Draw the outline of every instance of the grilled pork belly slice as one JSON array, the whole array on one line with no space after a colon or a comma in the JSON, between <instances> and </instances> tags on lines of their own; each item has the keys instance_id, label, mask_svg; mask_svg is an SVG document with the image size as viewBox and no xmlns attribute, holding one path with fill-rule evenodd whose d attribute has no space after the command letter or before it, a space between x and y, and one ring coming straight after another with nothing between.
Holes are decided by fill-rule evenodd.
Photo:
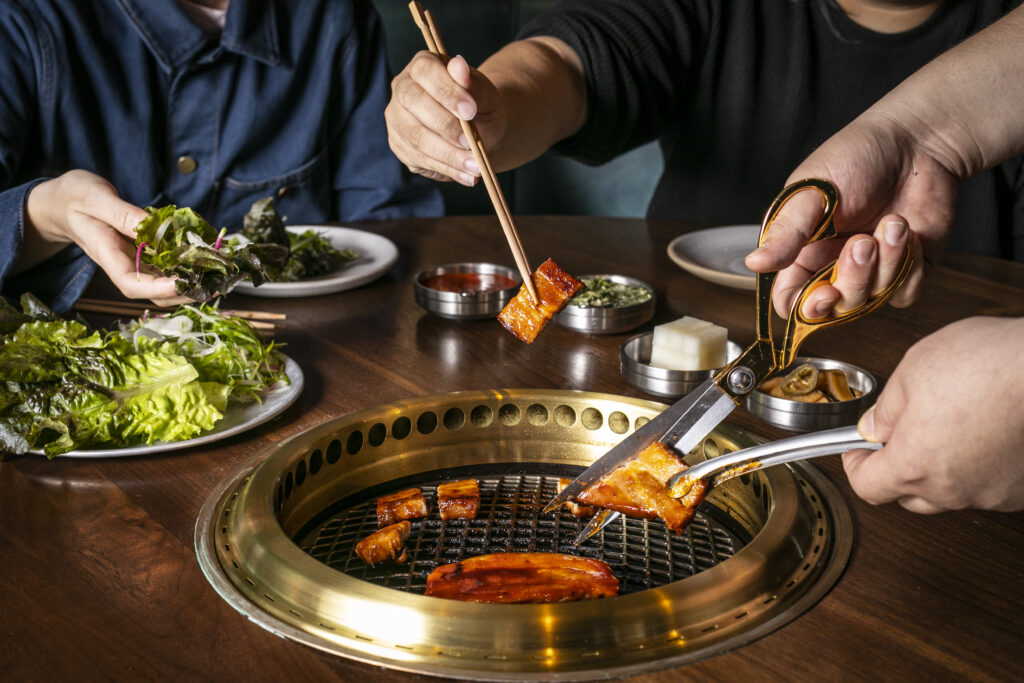
<instances>
[{"instance_id":1,"label":"grilled pork belly slice","mask_svg":"<svg viewBox=\"0 0 1024 683\"><path fill-rule=\"evenodd\" d=\"M704 499L705 485L703 481L696 481L684 497L677 499L670 496L665 484L670 477L687 466L674 450L660 442L655 442L643 451L634 459L622 465L576 496L577 502L617 511L627 515L649 519L661 518L669 529L679 532L692 520L698 506Z\"/></svg>"},{"instance_id":2,"label":"grilled pork belly slice","mask_svg":"<svg viewBox=\"0 0 1024 683\"><path fill-rule=\"evenodd\" d=\"M608 564L598 560L554 553L498 553L467 558L460 562L437 567L428 577L425 595L457 600L485 603L540 603L563 602L616 596L618 591L618 580L614 577Z\"/></svg>"},{"instance_id":3,"label":"grilled pork belly slice","mask_svg":"<svg viewBox=\"0 0 1024 683\"><path fill-rule=\"evenodd\" d=\"M583 283L565 271L550 258L539 266L532 276L539 303L535 305L524 284L499 314L498 319L505 328L522 341L531 344L549 320L566 306L569 301L584 287Z\"/></svg>"},{"instance_id":4,"label":"grilled pork belly slice","mask_svg":"<svg viewBox=\"0 0 1024 683\"><path fill-rule=\"evenodd\" d=\"M391 560L397 563L404 563L407 558L407 553L404 547L404 543L410 535L411 529L411 523L404 520L380 529L356 544L355 551L358 557L371 566Z\"/></svg>"},{"instance_id":5,"label":"grilled pork belly slice","mask_svg":"<svg viewBox=\"0 0 1024 683\"><path fill-rule=\"evenodd\" d=\"M477 481L473 479L468 479L455 482L440 484L437 488L438 505L441 519L454 519L459 518L472 519L476 517L480 500L479 486Z\"/></svg>"},{"instance_id":6,"label":"grilled pork belly slice","mask_svg":"<svg viewBox=\"0 0 1024 683\"><path fill-rule=\"evenodd\" d=\"M597 512L596 508L588 506L582 505L572 500L568 500L564 504L575 517L588 517L593 516ZM574 480L567 478L558 478L557 492L559 493Z\"/></svg>"},{"instance_id":7,"label":"grilled pork belly slice","mask_svg":"<svg viewBox=\"0 0 1024 683\"><path fill-rule=\"evenodd\" d=\"M402 490L377 499L377 521L380 528L393 524L401 520L418 518L427 516L428 512L425 500L419 487Z\"/></svg>"}]
</instances>

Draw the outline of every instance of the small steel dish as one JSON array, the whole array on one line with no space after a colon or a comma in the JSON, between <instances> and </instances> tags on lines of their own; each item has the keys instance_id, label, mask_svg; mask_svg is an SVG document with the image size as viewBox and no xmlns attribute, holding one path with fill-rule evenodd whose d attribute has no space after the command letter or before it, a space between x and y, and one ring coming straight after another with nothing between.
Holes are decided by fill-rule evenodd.
<instances>
[{"instance_id":1,"label":"small steel dish","mask_svg":"<svg viewBox=\"0 0 1024 683\"><path fill-rule=\"evenodd\" d=\"M555 316L555 320L560 324L571 329L588 334L612 334L623 333L634 329L649 321L654 315L656 299L656 293L652 286L638 279L626 276L609 274L583 275L579 280L603 278L619 284L642 287L650 292L650 298L643 302L624 306L608 307L581 307L569 304Z\"/></svg>"},{"instance_id":2,"label":"small steel dish","mask_svg":"<svg viewBox=\"0 0 1024 683\"><path fill-rule=\"evenodd\" d=\"M804 432L855 424L873 402L877 393L878 383L872 375L862 369L847 363L830 359L801 357L796 359L786 372L808 362L821 370L840 370L845 372L850 387L862 394L853 400L825 403L805 403L794 400L772 397L755 389L747 399L746 406L749 411L772 425L795 432Z\"/></svg>"},{"instance_id":3,"label":"small steel dish","mask_svg":"<svg viewBox=\"0 0 1024 683\"><path fill-rule=\"evenodd\" d=\"M647 332L632 337L620 346L620 368L623 375L630 383L651 394L667 397L679 397L687 394L716 373L721 368L691 371L666 369L650 365L653 332ZM728 340L726 350L728 363L739 356L742 350L738 343Z\"/></svg>"},{"instance_id":4,"label":"small steel dish","mask_svg":"<svg viewBox=\"0 0 1024 683\"><path fill-rule=\"evenodd\" d=\"M517 271L509 267L488 263L453 263L427 269L418 273L414 281L415 301L430 313L449 319L482 319L496 316L518 291L522 281ZM506 277L515 282L514 286L496 290L453 292L434 289L423 284L431 278L452 273L476 273L482 275L497 275Z\"/></svg>"}]
</instances>

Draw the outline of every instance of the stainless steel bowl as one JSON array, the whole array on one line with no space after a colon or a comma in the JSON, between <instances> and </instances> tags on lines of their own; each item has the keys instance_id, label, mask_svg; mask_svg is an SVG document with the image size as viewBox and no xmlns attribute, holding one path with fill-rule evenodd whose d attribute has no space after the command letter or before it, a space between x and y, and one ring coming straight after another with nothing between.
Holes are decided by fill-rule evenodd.
<instances>
[{"instance_id":1,"label":"stainless steel bowl","mask_svg":"<svg viewBox=\"0 0 1024 683\"><path fill-rule=\"evenodd\" d=\"M509 267L488 263L452 263L424 270L418 273L414 281L415 301L427 311L442 317L452 319L481 319L496 316L516 293L523 282L517 271ZM507 277L516 282L515 286L489 291L457 292L442 291L428 287L424 284L430 278L451 273L475 273L483 275L499 275Z\"/></svg>"},{"instance_id":2,"label":"stainless steel bowl","mask_svg":"<svg viewBox=\"0 0 1024 683\"><path fill-rule=\"evenodd\" d=\"M808 403L773 397L756 390L750 394L746 402L749 411L769 423L781 428L798 432L805 432L847 425L856 424L860 417L874 401L878 388L878 381L869 373L848 363L829 359L804 357L796 359L790 370L808 362L822 370L842 370L846 375L851 388L862 393L854 400L826 403Z\"/></svg>"},{"instance_id":3,"label":"stainless steel bowl","mask_svg":"<svg viewBox=\"0 0 1024 683\"><path fill-rule=\"evenodd\" d=\"M581 307L568 304L554 319L561 325L580 332L591 334L615 334L630 331L644 324L652 318L655 310L656 294L652 286L638 279L626 276L609 274L581 275L580 280L603 278L619 284L642 287L650 292L650 297L647 301L626 306L612 307Z\"/></svg>"},{"instance_id":4,"label":"stainless steel bowl","mask_svg":"<svg viewBox=\"0 0 1024 683\"><path fill-rule=\"evenodd\" d=\"M620 368L623 375L630 383L651 394L667 397L679 397L687 394L716 373L720 368L692 371L671 370L650 365L653 332L647 332L632 337L620 346ZM730 339L727 343L727 361L730 362L741 354L742 348Z\"/></svg>"}]
</instances>

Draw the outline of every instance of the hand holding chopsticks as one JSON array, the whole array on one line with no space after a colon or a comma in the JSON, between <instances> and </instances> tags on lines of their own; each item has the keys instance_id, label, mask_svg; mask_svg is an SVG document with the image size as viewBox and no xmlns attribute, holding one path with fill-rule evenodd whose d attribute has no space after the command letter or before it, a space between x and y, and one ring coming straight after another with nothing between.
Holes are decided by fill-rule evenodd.
<instances>
[{"instance_id":1,"label":"hand holding chopsticks","mask_svg":"<svg viewBox=\"0 0 1024 683\"><path fill-rule=\"evenodd\" d=\"M469 143L488 193L511 249L515 261L527 291L535 304L540 303L532 279L531 270L505 198L481 141L479 134L473 122L460 119L463 132ZM424 11L419 2L413 0L409 5L413 17L421 31L429 51L447 63L449 58L432 15L429 11Z\"/></svg>"}]
</instances>

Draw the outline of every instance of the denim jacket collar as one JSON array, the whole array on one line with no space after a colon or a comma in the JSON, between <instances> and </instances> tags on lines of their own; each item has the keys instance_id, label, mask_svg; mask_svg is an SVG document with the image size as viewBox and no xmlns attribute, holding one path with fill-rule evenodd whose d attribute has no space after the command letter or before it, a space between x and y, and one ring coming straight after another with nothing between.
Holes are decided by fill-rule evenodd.
<instances>
[{"instance_id":1,"label":"denim jacket collar","mask_svg":"<svg viewBox=\"0 0 1024 683\"><path fill-rule=\"evenodd\" d=\"M177 3L166 0L119 0L129 18L137 27L141 36L163 67L170 72L185 67L210 41ZM270 65L280 63L280 55L275 8L272 0L231 0L226 17L226 25L219 44L226 50L247 56Z\"/></svg>"}]
</instances>

